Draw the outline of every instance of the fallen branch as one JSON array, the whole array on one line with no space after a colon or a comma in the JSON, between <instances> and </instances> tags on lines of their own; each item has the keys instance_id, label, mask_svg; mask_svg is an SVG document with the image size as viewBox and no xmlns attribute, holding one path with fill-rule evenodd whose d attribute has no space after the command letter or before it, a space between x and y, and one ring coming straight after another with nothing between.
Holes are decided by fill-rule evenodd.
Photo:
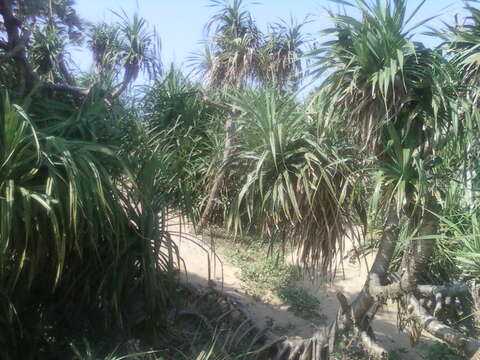
<instances>
[{"instance_id":1,"label":"fallen branch","mask_svg":"<svg viewBox=\"0 0 480 360\"><path fill-rule=\"evenodd\" d=\"M420 303L414 295L410 294L406 296L407 310L415 321L426 331L435 337L443 341L453 348L469 357L473 359L479 356L480 347L480 343L478 340L465 336L461 332L450 327L441 322L435 317L428 313L424 307Z\"/></svg>"},{"instance_id":2,"label":"fallen branch","mask_svg":"<svg viewBox=\"0 0 480 360\"><path fill-rule=\"evenodd\" d=\"M450 296L456 296L464 294L469 292L472 286L465 284L450 284L448 285L418 285L417 290L421 295L426 296L436 296L438 293L445 297Z\"/></svg>"}]
</instances>

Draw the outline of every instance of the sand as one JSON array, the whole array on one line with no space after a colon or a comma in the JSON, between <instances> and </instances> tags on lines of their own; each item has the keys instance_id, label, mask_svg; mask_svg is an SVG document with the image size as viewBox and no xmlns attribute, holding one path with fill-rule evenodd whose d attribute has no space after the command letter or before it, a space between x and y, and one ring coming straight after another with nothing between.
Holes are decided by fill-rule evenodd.
<instances>
[{"instance_id":1,"label":"sand","mask_svg":"<svg viewBox=\"0 0 480 360\"><path fill-rule=\"evenodd\" d=\"M242 291L242 284L237 275L240 270L230 262L224 254L224 248L221 241L214 241L209 237L196 235L191 227L177 220L169 223L168 230L172 232L172 238L177 245L183 261L182 274L184 280L200 286L214 286L234 297L243 304L260 326L271 326L278 329L282 329L285 335L307 337L313 334L316 329L314 324L296 316L287 310L287 306L274 296L267 304L256 300ZM313 280L306 274L298 285L303 287L320 300L321 307L320 312L326 316L329 322L334 319L339 306L335 293L340 290L350 301L360 291L365 281L368 271L367 267L373 262L374 254L370 254L358 261L344 260L343 265L338 267L337 274L332 282L319 277ZM400 359L423 359L421 347L411 347L408 335L399 332L397 326L396 305L392 304L380 308L372 324L379 343L387 349L396 351ZM296 258L294 254L289 256L289 261L296 262ZM348 254L348 241L346 248Z\"/></svg>"}]
</instances>

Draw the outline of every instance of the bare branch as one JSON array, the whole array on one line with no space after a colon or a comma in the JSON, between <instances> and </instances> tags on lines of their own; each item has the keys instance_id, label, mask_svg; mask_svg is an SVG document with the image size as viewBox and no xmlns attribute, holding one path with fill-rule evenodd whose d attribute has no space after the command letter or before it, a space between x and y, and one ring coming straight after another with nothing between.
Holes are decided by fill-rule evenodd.
<instances>
[{"instance_id":1,"label":"bare branch","mask_svg":"<svg viewBox=\"0 0 480 360\"><path fill-rule=\"evenodd\" d=\"M417 290L421 295L428 296L433 296L437 294L441 294L443 296L454 296L464 294L468 292L471 288L471 286L464 284L449 284L447 285L418 285Z\"/></svg>"},{"instance_id":2,"label":"bare branch","mask_svg":"<svg viewBox=\"0 0 480 360\"><path fill-rule=\"evenodd\" d=\"M409 292L405 284L405 278L408 276L406 272L400 280L388 285L382 286L377 274L370 274L370 282L369 291L371 295L376 297L394 299L404 295L405 293ZM433 285L432 285L425 284L416 286L416 291L419 295L426 296L434 296L438 298L461 295L466 293L470 290L471 286L464 284Z\"/></svg>"},{"instance_id":3,"label":"bare branch","mask_svg":"<svg viewBox=\"0 0 480 360\"><path fill-rule=\"evenodd\" d=\"M480 350L480 343L478 340L465 336L460 332L442 323L438 319L427 312L416 298L414 295L407 295L406 300L408 306L408 310L416 322L422 326L422 328L432 335L448 344L449 345L470 358L474 357Z\"/></svg>"},{"instance_id":4,"label":"bare branch","mask_svg":"<svg viewBox=\"0 0 480 360\"><path fill-rule=\"evenodd\" d=\"M79 95L84 96L88 95L90 91L90 88L82 88L73 86L66 84L62 84L46 83L41 86L44 88L52 90L64 91L69 92L75 95Z\"/></svg>"}]
</instances>

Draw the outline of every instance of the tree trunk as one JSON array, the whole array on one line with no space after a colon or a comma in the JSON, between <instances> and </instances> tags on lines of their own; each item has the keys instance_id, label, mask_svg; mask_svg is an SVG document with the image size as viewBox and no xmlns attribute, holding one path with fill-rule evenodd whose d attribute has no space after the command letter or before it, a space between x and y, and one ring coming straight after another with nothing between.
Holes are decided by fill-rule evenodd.
<instances>
[{"instance_id":1,"label":"tree trunk","mask_svg":"<svg viewBox=\"0 0 480 360\"><path fill-rule=\"evenodd\" d=\"M0 0L0 13L3 18L3 24L7 34L8 51L3 60L5 60L11 57L16 63L15 69L18 85L18 92L20 95L24 95L32 89L35 79L35 75L32 68L28 62L25 47L30 34L28 31L21 31L23 24L13 13L13 2L8 0Z\"/></svg>"},{"instance_id":2,"label":"tree trunk","mask_svg":"<svg viewBox=\"0 0 480 360\"><path fill-rule=\"evenodd\" d=\"M205 207L198 225L198 229L201 231L203 229L210 219L213 211L214 204L217 199L224 180L227 174L233 152L235 128L234 118L237 114L233 111L225 123L224 129L225 137L223 157L221 166L215 178Z\"/></svg>"},{"instance_id":3,"label":"tree trunk","mask_svg":"<svg viewBox=\"0 0 480 360\"><path fill-rule=\"evenodd\" d=\"M433 253L435 246L435 239L432 237L437 233L438 225L438 218L429 211L437 212L439 208L434 198L431 195L427 201L428 210L424 212L421 221L420 229L418 231L418 238L411 241L404 253L402 261L402 271L406 272L402 279L402 289L411 292L415 289L418 282L427 269L428 262Z\"/></svg>"},{"instance_id":4,"label":"tree trunk","mask_svg":"<svg viewBox=\"0 0 480 360\"><path fill-rule=\"evenodd\" d=\"M264 354L271 360L327 360L329 351L333 350L336 339L342 333L352 332L356 329L360 336L375 353L386 353L382 348L377 345L369 334L370 331L368 313L377 300L375 296L370 293L370 284L374 275L382 285L386 278L387 272L393 255L396 243L396 232L394 226L389 226L385 229L383 239L374 261L368 277L362 290L349 306L342 294L337 294L341 307L338 313L335 321L328 326L318 330L310 339L286 339L282 341L274 343L271 348L266 348L269 352Z\"/></svg>"}]
</instances>

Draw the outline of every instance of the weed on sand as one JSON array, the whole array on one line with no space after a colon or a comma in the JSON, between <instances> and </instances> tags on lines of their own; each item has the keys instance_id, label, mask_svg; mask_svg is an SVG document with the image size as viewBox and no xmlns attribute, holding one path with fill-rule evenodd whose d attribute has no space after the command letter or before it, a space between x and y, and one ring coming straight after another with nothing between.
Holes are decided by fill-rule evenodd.
<instances>
[{"instance_id":1,"label":"weed on sand","mask_svg":"<svg viewBox=\"0 0 480 360\"><path fill-rule=\"evenodd\" d=\"M239 277L242 282L244 291L258 300L266 302L270 302L273 296L277 297L287 305L289 310L297 316L310 321L316 324L320 324L324 322L326 317L319 312L320 308L320 301L305 289L295 285L300 276L300 271L297 267L286 262L283 249L279 248L271 248L260 241L251 240L233 244L227 248L226 253L240 270Z\"/></svg>"}]
</instances>

